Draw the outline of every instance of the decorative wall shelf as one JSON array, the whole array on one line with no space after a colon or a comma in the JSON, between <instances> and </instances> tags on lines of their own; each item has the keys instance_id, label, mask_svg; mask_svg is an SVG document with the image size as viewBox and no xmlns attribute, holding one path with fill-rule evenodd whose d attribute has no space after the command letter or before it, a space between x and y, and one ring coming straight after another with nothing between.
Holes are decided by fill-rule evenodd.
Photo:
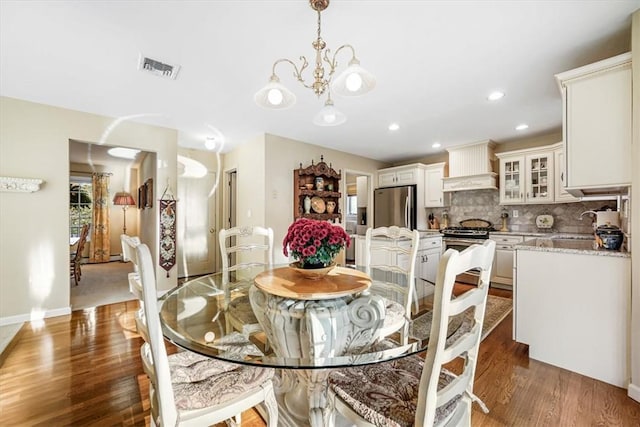
<instances>
[{"instance_id":1,"label":"decorative wall shelf","mask_svg":"<svg viewBox=\"0 0 640 427\"><path fill-rule=\"evenodd\" d=\"M312 164L304 169L300 163L300 168L293 171L294 196L294 210L293 215L295 219L303 217L320 220L328 220L334 222L340 222L341 218L340 202L341 194L339 190L341 174L325 163L322 155L321 160L318 164L310 163ZM320 209L316 209L313 204L306 213L304 203L306 197L318 202ZM332 209L326 209L330 204L334 205Z\"/></svg>"},{"instance_id":2,"label":"decorative wall shelf","mask_svg":"<svg viewBox=\"0 0 640 427\"><path fill-rule=\"evenodd\" d=\"M26 178L6 177L0 177L0 192L32 192L39 191L41 183L45 182L41 179Z\"/></svg>"}]
</instances>

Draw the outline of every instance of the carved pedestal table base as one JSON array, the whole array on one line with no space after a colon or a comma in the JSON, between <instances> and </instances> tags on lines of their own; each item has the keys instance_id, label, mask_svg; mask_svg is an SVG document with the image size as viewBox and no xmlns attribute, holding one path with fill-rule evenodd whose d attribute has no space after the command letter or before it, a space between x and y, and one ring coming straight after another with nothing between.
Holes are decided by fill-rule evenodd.
<instances>
[{"instance_id":1,"label":"carved pedestal table base","mask_svg":"<svg viewBox=\"0 0 640 427\"><path fill-rule=\"evenodd\" d=\"M384 302L381 297L368 295L356 296L352 295L316 300L298 299L274 295L253 286L250 291L250 299L255 315L262 326L277 357L288 358L299 366L317 366L318 369L282 370L280 389L284 394L283 399L290 416L297 420L299 425L306 424L307 419L311 426L332 426L334 422L333 412L329 405L327 397L327 378L330 370L319 368L326 365L330 368L342 359L342 366L349 366L349 360L355 360L360 352L378 338L378 331L384 319Z\"/></svg>"}]
</instances>

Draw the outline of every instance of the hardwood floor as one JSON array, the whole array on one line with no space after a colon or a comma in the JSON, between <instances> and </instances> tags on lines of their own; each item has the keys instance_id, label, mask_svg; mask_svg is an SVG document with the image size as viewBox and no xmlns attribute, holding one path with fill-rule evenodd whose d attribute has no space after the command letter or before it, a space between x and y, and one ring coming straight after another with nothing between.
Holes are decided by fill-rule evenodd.
<instances>
[{"instance_id":1,"label":"hardwood floor","mask_svg":"<svg viewBox=\"0 0 640 427\"><path fill-rule=\"evenodd\" d=\"M75 312L71 315L47 319L42 325L26 324L0 367L0 422L4 426L28 426L149 425L148 381L142 370L138 351L143 340L135 333L134 311L138 308L137 300ZM640 404L627 397L625 390L543 363L529 360L527 346L511 341L511 314L482 342L474 390L492 411L485 415L474 405L473 426L639 426ZM265 426L264 422L253 410L243 414L243 426ZM511 296L509 291L491 290L494 295ZM463 291L463 285L455 293Z\"/></svg>"}]
</instances>

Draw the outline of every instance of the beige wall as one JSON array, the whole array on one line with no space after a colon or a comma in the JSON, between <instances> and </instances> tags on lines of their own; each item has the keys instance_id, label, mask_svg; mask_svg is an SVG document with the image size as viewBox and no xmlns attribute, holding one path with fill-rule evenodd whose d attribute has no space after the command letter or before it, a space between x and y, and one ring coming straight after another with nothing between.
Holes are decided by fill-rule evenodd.
<instances>
[{"instance_id":1,"label":"beige wall","mask_svg":"<svg viewBox=\"0 0 640 427\"><path fill-rule=\"evenodd\" d=\"M232 151L224 155L222 184L223 192L223 202L220 209L222 221L221 228L228 228L227 216L229 205L229 198L227 174L233 170L237 172L236 191L236 226L268 226L265 216L265 194L267 182L274 178L267 175L265 171L265 140L264 135L259 135L236 148ZM237 262L259 261L264 262L264 255L255 253L239 253Z\"/></svg>"},{"instance_id":2,"label":"beige wall","mask_svg":"<svg viewBox=\"0 0 640 427\"><path fill-rule=\"evenodd\" d=\"M70 302L68 224L69 139L98 143L107 128L114 122L110 118L3 97L0 100L0 176L38 178L45 180L40 191L32 193L0 193L0 325L68 313ZM117 145L158 152L157 180L162 182L170 181L175 189L177 136L174 130L126 122L121 122L110 135L108 145ZM158 274L159 289L168 289L178 283L173 272L170 279ZM157 211L149 227L157 228ZM154 242L151 250L157 255ZM148 226L141 222L141 227Z\"/></svg>"},{"instance_id":3,"label":"beige wall","mask_svg":"<svg viewBox=\"0 0 640 427\"><path fill-rule=\"evenodd\" d=\"M632 171L632 178L631 201L636 202L631 205L631 232L637 236L631 240L632 264L631 318L631 383L629 389L629 393L635 400L640 401L640 210L637 206L640 201L640 9L632 14L632 58L633 104L632 108L634 112L633 117Z\"/></svg>"},{"instance_id":4,"label":"beige wall","mask_svg":"<svg viewBox=\"0 0 640 427\"><path fill-rule=\"evenodd\" d=\"M266 222L265 213L265 195L268 182L278 178L266 175L265 164L265 139L263 134L248 141L224 156L224 170L225 174L233 170L237 172L237 196L236 226L264 226ZM225 194L223 210L228 208L228 194ZM223 182L226 182L226 174ZM225 183L224 189L228 188ZM226 228L227 224L222 224Z\"/></svg>"},{"instance_id":5,"label":"beige wall","mask_svg":"<svg viewBox=\"0 0 640 427\"><path fill-rule=\"evenodd\" d=\"M322 147L282 137L267 134L265 138L266 148L266 178L264 184L266 198L265 205L265 224L273 228L275 237L274 252L276 263L288 261L282 252L282 241L290 224L293 220L293 170L299 168L301 162L303 167L310 165L312 160L317 164L323 154L325 163L331 164L334 169L341 172L343 176L340 185L340 192L345 192L344 170L346 169L375 174L378 169L385 167L385 163ZM339 206L343 210L344 206Z\"/></svg>"}]
</instances>

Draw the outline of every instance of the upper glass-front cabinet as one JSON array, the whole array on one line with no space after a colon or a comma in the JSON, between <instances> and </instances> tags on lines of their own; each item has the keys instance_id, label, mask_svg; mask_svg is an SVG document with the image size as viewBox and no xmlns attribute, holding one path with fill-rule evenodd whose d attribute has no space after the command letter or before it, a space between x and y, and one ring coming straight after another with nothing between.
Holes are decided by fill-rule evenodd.
<instances>
[{"instance_id":1,"label":"upper glass-front cabinet","mask_svg":"<svg viewBox=\"0 0 640 427\"><path fill-rule=\"evenodd\" d=\"M526 154L521 152L517 154L500 156L500 204L542 203L554 203L554 186L553 165L554 153L551 151Z\"/></svg>"},{"instance_id":2,"label":"upper glass-front cabinet","mask_svg":"<svg viewBox=\"0 0 640 427\"><path fill-rule=\"evenodd\" d=\"M530 155L526 157L527 165L527 170L528 184L526 198L529 203L542 203L553 202L553 189L554 185L552 177L553 153L549 153L538 155Z\"/></svg>"},{"instance_id":3,"label":"upper glass-front cabinet","mask_svg":"<svg viewBox=\"0 0 640 427\"><path fill-rule=\"evenodd\" d=\"M501 203L505 204L516 203L522 203L524 200L524 183L522 178L524 174L524 157L515 157L511 158L501 159L500 194Z\"/></svg>"}]
</instances>

